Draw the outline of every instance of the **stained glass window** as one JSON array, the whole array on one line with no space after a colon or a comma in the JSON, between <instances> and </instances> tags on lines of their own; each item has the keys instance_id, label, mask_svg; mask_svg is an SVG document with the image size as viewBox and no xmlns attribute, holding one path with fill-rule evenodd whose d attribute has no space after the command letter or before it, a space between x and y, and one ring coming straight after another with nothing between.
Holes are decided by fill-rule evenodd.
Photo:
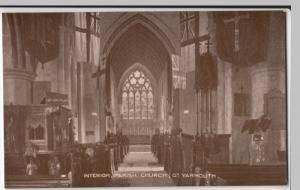
<instances>
[{"instance_id":1,"label":"stained glass window","mask_svg":"<svg viewBox=\"0 0 300 190\"><path fill-rule=\"evenodd\" d=\"M123 101L122 108L122 112L124 115L128 115L128 98L127 93L123 92L122 95L122 103Z\"/></svg>"},{"instance_id":2,"label":"stained glass window","mask_svg":"<svg viewBox=\"0 0 300 190\"><path fill-rule=\"evenodd\" d=\"M131 73L127 79L125 81L123 85L122 92L122 111L123 119L153 119L154 115L154 96L152 86L150 81L143 72L139 70L135 70L135 71Z\"/></svg>"},{"instance_id":3,"label":"stained glass window","mask_svg":"<svg viewBox=\"0 0 300 190\"><path fill-rule=\"evenodd\" d=\"M152 91L149 91L148 94L148 118L153 118L153 95Z\"/></svg>"},{"instance_id":4,"label":"stained glass window","mask_svg":"<svg viewBox=\"0 0 300 190\"><path fill-rule=\"evenodd\" d=\"M129 119L134 119L134 96L132 91L130 91L129 94Z\"/></svg>"},{"instance_id":5,"label":"stained glass window","mask_svg":"<svg viewBox=\"0 0 300 190\"><path fill-rule=\"evenodd\" d=\"M141 92L137 91L135 93L135 119L140 119L141 115L140 102L140 93Z\"/></svg>"},{"instance_id":6,"label":"stained glass window","mask_svg":"<svg viewBox=\"0 0 300 190\"><path fill-rule=\"evenodd\" d=\"M142 115L141 118L143 119L147 119L147 108L146 110L147 106L147 95L145 91L143 91L141 97L141 107L142 107L141 111Z\"/></svg>"}]
</instances>

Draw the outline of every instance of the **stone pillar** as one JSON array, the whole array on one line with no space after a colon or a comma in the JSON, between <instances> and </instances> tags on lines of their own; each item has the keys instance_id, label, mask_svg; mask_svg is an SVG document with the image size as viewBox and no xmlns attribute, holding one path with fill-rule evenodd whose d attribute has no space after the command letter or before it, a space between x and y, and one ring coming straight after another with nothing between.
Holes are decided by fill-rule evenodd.
<instances>
[{"instance_id":1,"label":"stone pillar","mask_svg":"<svg viewBox=\"0 0 300 190\"><path fill-rule=\"evenodd\" d=\"M213 18L213 12L207 13L208 22L207 29L210 36L210 51L214 58L217 63L218 77L218 84L217 89L212 91L212 116L213 130L218 134L231 134L232 128L231 130L232 110L232 71L232 64L224 61L219 58L217 54L216 43L217 45L216 38L216 25Z\"/></svg>"},{"instance_id":2,"label":"stone pillar","mask_svg":"<svg viewBox=\"0 0 300 190\"><path fill-rule=\"evenodd\" d=\"M284 12L278 11L270 13L269 40L267 61L252 66L251 71L252 96L251 94L252 102L252 109L251 118L258 118L265 114L272 119L271 126L265 135L265 155L266 163L270 164L279 163L278 151L285 151L286 149L285 145L287 136L286 135L286 102L287 98L286 93L286 41L285 34L286 36L286 21Z\"/></svg>"},{"instance_id":3,"label":"stone pillar","mask_svg":"<svg viewBox=\"0 0 300 190\"><path fill-rule=\"evenodd\" d=\"M99 109L99 125L100 131L99 129L100 135L99 133L100 141L104 141L106 134L106 115L105 111L106 107L106 101L107 99L106 94L105 81L106 77L104 73L103 75L100 76L99 87L99 95L97 101L98 99ZM107 56L103 56L101 60L101 69L102 69L106 66Z\"/></svg>"},{"instance_id":4,"label":"stone pillar","mask_svg":"<svg viewBox=\"0 0 300 190\"><path fill-rule=\"evenodd\" d=\"M285 83L286 79L285 72L285 68L279 65L277 66L272 66L266 62L260 64L260 66L265 65L265 67L254 66L256 67L252 69L251 74L252 92L251 96L252 100L252 110L251 117L255 119L260 117L264 114L271 118L271 125L269 130L265 134L265 157L267 163L271 163L278 162L278 158L277 151L285 151L286 133L286 117L285 119L286 111L285 103L286 99L286 90Z\"/></svg>"},{"instance_id":5,"label":"stone pillar","mask_svg":"<svg viewBox=\"0 0 300 190\"><path fill-rule=\"evenodd\" d=\"M62 24L62 25L59 26L59 54L57 64L57 87L56 91L63 94L68 94L68 98L70 98L69 92L70 84L69 76L70 74L70 70L71 60L73 55L72 48L70 42L72 37L72 30L68 28ZM62 19L63 23L64 19Z\"/></svg>"},{"instance_id":6,"label":"stone pillar","mask_svg":"<svg viewBox=\"0 0 300 190\"><path fill-rule=\"evenodd\" d=\"M229 163L232 163L232 152L233 148L232 137L232 119L233 113L232 109L233 101L233 95L232 88L233 84L232 77L232 67L233 69L232 63L227 62L222 60L218 57L217 49L216 44L217 46L216 35L216 24L213 17L214 17L213 12L208 12L207 14L208 22L207 29L210 36L210 51L214 58L214 60L217 64L218 78L218 85L216 89L212 90L211 95L212 106L211 109L211 122L212 128L214 133L221 135L227 134L229 135L228 144L228 149Z\"/></svg>"},{"instance_id":7,"label":"stone pillar","mask_svg":"<svg viewBox=\"0 0 300 190\"><path fill-rule=\"evenodd\" d=\"M98 114L94 116L95 122L95 126L94 124L95 130L94 128L95 133L94 131L95 141L98 142L100 141L100 136L99 121L99 113L96 113ZM95 100L96 103L98 99L96 98L95 98L96 102ZM97 95L96 97L98 97ZM98 93L97 94L98 96Z\"/></svg>"},{"instance_id":8,"label":"stone pillar","mask_svg":"<svg viewBox=\"0 0 300 190\"><path fill-rule=\"evenodd\" d=\"M3 18L3 61L4 69L3 73L4 77L4 104L24 105L28 105L33 103L33 83L35 76L34 70L31 64L35 60L28 55L25 51L22 41L22 36L18 24L18 19L15 15L11 15L5 14ZM14 32L13 34L12 29Z\"/></svg>"},{"instance_id":9,"label":"stone pillar","mask_svg":"<svg viewBox=\"0 0 300 190\"><path fill-rule=\"evenodd\" d=\"M81 143L85 143L86 139L86 128L85 117L84 94L85 90L84 79L84 62L80 62L77 66L79 80L78 81L78 112L79 134L79 138Z\"/></svg>"},{"instance_id":10,"label":"stone pillar","mask_svg":"<svg viewBox=\"0 0 300 190\"><path fill-rule=\"evenodd\" d=\"M27 70L9 69L5 68L4 71L4 103L5 105L9 104L20 105L28 105L33 103L33 85L34 77L35 77L34 73L26 71Z\"/></svg>"}]
</instances>

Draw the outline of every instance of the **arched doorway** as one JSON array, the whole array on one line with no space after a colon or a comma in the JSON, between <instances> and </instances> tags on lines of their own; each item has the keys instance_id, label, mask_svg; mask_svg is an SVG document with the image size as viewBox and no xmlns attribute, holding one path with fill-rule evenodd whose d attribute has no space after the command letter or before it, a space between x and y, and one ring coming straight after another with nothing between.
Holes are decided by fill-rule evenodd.
<instances>
[{"instance_id":1,"label":"arched doorway","mask_svg":"<svg viewBox=\"0 0 300 190\"><path fill-rule=\"evenodd\" d=\"M112 109L116 111L117 130L122 130L122 133L135 139L131 141L139 144L150 143L150 138L156 128L162 128L161 124L166 124L167 106L171 101L172 88L171 63L169 51L159 37L154 33L142 24L138 23L129 28L119 36L110 49L109 54L111 69L113 73L114 80L116 85L115 90L117 95L114 98L116 107Z\"/></svg>"}]
</instances>

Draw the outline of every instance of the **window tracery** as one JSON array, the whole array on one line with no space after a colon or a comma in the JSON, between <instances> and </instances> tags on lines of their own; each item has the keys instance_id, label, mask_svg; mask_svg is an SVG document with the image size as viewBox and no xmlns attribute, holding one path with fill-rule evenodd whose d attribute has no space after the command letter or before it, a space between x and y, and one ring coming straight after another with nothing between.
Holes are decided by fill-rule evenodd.
<instances>
[{"instance_id":1,"label":"window tracery","mask_svg":"<svg viewBox=\"0 0 300 190\"><path fill-rule=\"evenodd\" d=\"M123 119L153 119L154 115L154 98L153 89L150 81L147 77L143 72L139 70L134 70L125 81L123 85L122 92L122 110L121 110L123 117Z\"/></svg>"}]
</instances>

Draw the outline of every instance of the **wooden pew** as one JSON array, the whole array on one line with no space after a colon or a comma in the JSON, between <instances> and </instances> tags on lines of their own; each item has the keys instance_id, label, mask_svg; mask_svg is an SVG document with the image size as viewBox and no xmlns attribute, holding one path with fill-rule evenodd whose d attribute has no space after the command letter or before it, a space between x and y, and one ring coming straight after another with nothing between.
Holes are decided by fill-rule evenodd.
<instances>
[{"instance_id":1,"label":"wooden pew","mask_svg":"<svg viewBox=\"0 0 300 190\"><path fill-rule=\"evenodd\" d=\"M99 144L87 144L77 145L69 150L69 153L64 154L65 156L61 155L62 158L70 158L66 160L68 163L65 163L63 159L59 160L61 161L62 172L66 177L51 176L44 172L37 175L31 176L26 176L24 171L25 165L22 161L22 166L23 170L19 173L10 173L9 170L6 170L6 174L5 183L6 187L66 187L70 186L77 187L103 186L109 181L111 176L115 171L117 165L114 152L115 148L113 144L111 145ZM94 165L91 165L88 161L86 154L86 148L93 148L95 154L95 158ZM84 176L85 173L91 173L110 174L110 176L103 178L85 179ZM67 176L69 171L71 171L71 180L68 179ZM46 161L39 163L44 165L48 163ZM22 158L20 155L18 158ZM9 160L6 160L8 164ZM65 166L68 164L68 167Z\"/></svg>"},{"instance_id":2,"label":"wooden pew","mask_svg":"<svg viewBox=\"0 0 300 190\"><path fill-rule=\"evenodd\" d=\"M220 152L216 154L211 154L209 157L210 162L215 164L206 164L205 168L211 173L216 175L219 180L216 185L225 185L223 184L232 185L283 185L287 184L288 180L287 173L287 165L271 165L259 166L239 165L229 164L229 153L227 149L228 141L228 136L224 135L219 135L217 141L223 146L220 146ZM194 152L192 147L194 146L193 139L192 135L183 134L182 137L183 147L183 151L185 167L183 171L185 173L194 172ZM171 149L169 154L170 158L169 157L170 161L168 161L169 165L165 165L165 170L168 172L174 171L174 166L178 167L181 163L177 162L172 154L172 145L175 143L171 143ZM181 185L193 186L195 183L195 179L187 178L183 180Z\"/></svg>"},{"instance_id":3,"label":"wooden pew","mask_svg":"<svg viewBox=\"0 0 300 190\"><path fill-rule=\"evenodd\" d=\"M77 150L77 152L73 154L72 163L73 182L72 187L99 187L104 186L108 183L111 178L111 176L115 170L114 146L101 143L96 144L80 145ZM89 159L85 153L87 148L93 148L95 155L94 162L91 164ZM93 173L100 174L107 174L107 177L87 178L84 174L95 174Z\"/></svg>"},{"instance_id":4,"label":"wooden pew","mask_svg":"<svg viewBox=\"0 0 300 190\"><path fill-rule=\"evenodd\" d=\"M5 175L14 175L25 174L26 172L26 162L22 153L8 153L10 154L5 154Z\"/></svg>"},{"instance_id":5,"label":"wooden pew","mask_svg":"<svg viewBox=\"0 0 300 190\"><path fill-rule=\"evenodd\" d=\"M57 187L69 187L71 186L70 181L67 177L51 176L41 175L31 176L19 175L16 175L12 176L6 176L5 181L5 187L8 188L17 188L22 187L31 188L35 188L52 187L50 188Z\"/></svg>"},{"instance_id":6,"label":"wooden pew","mask_svg":"<svg viewBox=\"0 0 300 190\"><path fill-rule=\"evenodd\" d=\"M274 165L256 166L228 164L209 164L208 167L209 171L215 174L225 180L226 180L229 185L286 185L288 181L287 170L287 165Z\"/></svg>"},{"instance_id":7,"label":"wooden pew","mask_svg":"<svg viewBox=\"0 0 300 190\"><path fill-rule=\"evenodd\" d=\"M159 138L159 143L158 141L159 146L159 150L157 151L159 151L158 156L159 163L163 165L165 164L166 154L166 152L168 148L168 143L166 141L167 135L160 135Z\"/></svg>"},{"instance_id":8,"label":"wooden pew","mask_svg":"<svg viewBox=\"0 0 300 190\"><path fill-rule=\"evenodd\" d=\"M164 142L164 168L166 172L170 173L172 171L173 165L172 152L170 141L169 137L167 137L169 136L165 137Z\"/></svg>"}]
</instances>

